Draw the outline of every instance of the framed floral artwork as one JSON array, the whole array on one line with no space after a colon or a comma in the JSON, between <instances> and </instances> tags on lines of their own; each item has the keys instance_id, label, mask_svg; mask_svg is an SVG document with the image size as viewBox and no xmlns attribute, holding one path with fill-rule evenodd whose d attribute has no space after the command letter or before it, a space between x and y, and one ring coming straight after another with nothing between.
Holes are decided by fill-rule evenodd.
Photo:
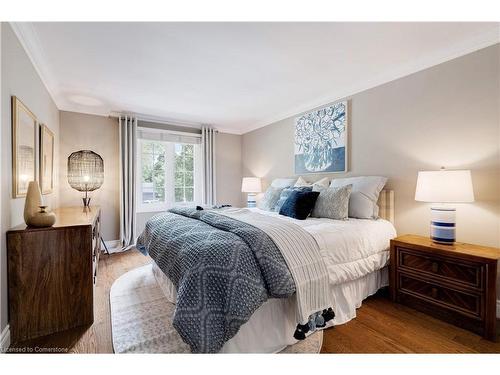
<instances>
[{"instance_id":1,"label":"framed floral artwork","mask_svg":"<svg viewBox=\"0 0 500 375\"><path fill-rule=\"evenodd\" d=\"M347 129L348 123L348 101L342 101L317 110L312 111L296 118L295 127L295 174L320 173L347 172L347 157L348 135Z\"/></svg>"}]
</instances>

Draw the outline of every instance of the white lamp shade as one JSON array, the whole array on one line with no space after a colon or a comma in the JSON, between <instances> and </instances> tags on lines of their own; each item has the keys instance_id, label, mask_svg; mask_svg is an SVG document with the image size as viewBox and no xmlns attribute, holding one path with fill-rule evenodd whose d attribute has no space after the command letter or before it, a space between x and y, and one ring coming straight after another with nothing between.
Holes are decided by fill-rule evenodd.
<instances>
[{"instance_id":1,"label":"white lamp shade","mask_svg":"<svg viewBox=\"0 0 500 375\"><path fill-rule=\"evenodd\" d=\"M415 200L419 201L437 203L465 203L474 201L474 196L470 170L441 170L437 171L422 171L418 172Z\"/></svg>"},{"instance_id":2,"label":"white lamp shade","mask_svg":"<svg viewBox=\"0 0 500 375\"><path fill-rule=\"evenodd\" d=\"M259 193L262 191L261 186L261 179L257 177L244 177L242 181L242 186L241 190L242 192L251 193Z\"/></svg>"}]
</instances>

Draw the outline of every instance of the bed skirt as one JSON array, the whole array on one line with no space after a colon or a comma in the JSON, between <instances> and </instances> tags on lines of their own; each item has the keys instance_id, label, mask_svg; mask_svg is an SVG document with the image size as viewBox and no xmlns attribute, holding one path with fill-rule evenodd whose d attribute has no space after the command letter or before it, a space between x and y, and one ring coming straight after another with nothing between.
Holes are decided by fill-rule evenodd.
<instances>
[{"instance_id":1,"label":"bed skirt","mask_svg":"<svg viewBox=\"0 0 500 375\"><path fill-rule=\"evenodd\" d=\"M270 299L257 309L248 322L241 326L240 330L233 338L226 342L221 351L223 353L275 353L297 342L293 337L296 326L294 297L286 299ZM388 266L358 279L329 287L335 312L335 317L333 321L328 322L326 327L343 324L356 317L356 309L360 307L363 300L377 292L381 288L388 285ZM160 287L168 300L174 304L176 300L176 288L171 282L153 261L153 273Z\"/></svg>"}]
</instances>

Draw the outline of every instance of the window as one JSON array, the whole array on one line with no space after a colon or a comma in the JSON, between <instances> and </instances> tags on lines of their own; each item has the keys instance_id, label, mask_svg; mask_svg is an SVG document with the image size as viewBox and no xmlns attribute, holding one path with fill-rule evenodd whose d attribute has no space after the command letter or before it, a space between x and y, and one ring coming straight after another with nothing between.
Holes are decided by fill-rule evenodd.
<instances>
[{"instance_id":1,"label":"window","mask_svg":"<svg viewBox=\"0 0 500 375\"><path fill-rule=\"evenodd\" d=\"M165 146L163 143L155 141L142 142L141 155L141 162L142 168L141 175L142 179L141 184L141 197L142 203L146 204L162 202L165 202L165 177L166 171Z\"/></svg>"},{"instance_id":2,"label":"window","mask_svg":"<svg viewBox=\"0 0 500 375\"><path fill-rule=\"evenodd\" d=\"M201 172L200 157L201 153L199 144L181 143L143 139L138 139L138 162L137 194L138 212L144 212L161 211L166 210L176 205L191 204L199 204L201 197Z\"/></svg>"},{"instance_id":3,"label":"window","mask_svg":"<svg viewBox=\"0 0 500 375\"><path fill-rule=\"evenodd\" d=\"M194 202L194 146L190 144L175 144L175 202Z\"/></svg>"}]
</instances>

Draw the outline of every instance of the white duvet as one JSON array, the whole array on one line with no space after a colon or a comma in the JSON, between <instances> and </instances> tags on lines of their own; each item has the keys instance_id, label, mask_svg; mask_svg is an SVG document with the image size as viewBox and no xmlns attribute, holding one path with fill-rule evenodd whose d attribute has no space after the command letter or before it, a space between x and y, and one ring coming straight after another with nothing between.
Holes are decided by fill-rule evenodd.
<instances>
[{"instance_id":1,"label":"white duvet","mask_svg":"<svg viewBox=\"0 0 500 375\"><path fill-rule=\"evenodd\" d=\"M396 231L394 227L389 221L382 219L373 220L363 219L335 220L323 218L308 218L304 220L299 220L287 217L274 212L265 211L257 208L249 208L253 211L268 216L272 216L284 220L291 221L300 226L312 235L318 244L329 273L330 285L335 285L357 279L382 268L388 264L390 240L396 236Z\"/></svg>"}]
</instances>

